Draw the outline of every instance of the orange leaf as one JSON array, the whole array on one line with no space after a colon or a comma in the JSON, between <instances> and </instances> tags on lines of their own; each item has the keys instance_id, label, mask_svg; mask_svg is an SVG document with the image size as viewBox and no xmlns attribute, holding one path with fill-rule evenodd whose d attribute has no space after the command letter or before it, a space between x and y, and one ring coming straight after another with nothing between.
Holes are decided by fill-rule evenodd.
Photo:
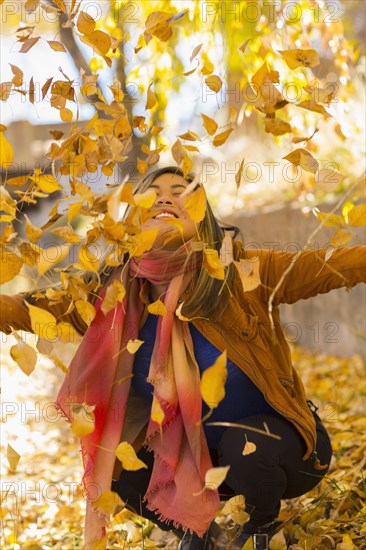
<instances>
[{"instance_id":1,"label":"orange leaf","mask_svg":"<svg viewBox=\"0 0 366 550\"><path fill-rule=\"evenodd\" d=\"M212 90L217 93L219 92L222 86L222 81L220 77L216 75L212 75L208 77L205 80L206 85Z\"/></svg>"},{"instance_id":2,"label":"orange leaf","mask_svg":"<svg viewBox=\"0 0 366 550\"><path fill-rule=\"evenodd\" d=\"M216 131L218 127L218 124L211 118L201 113L201 116L203 120L203 125L209 135L213 135Z\"/></svg>"},{"instance_id":3,"label":"orange leaf","mask_svg":"<svg viewBox=\"0 0 366 550\"><path fill-rule=\"evenodd\" d=\"M77 28L82 34L86 34L87 35L93 32L95 28L96 23L95 21L87 12L81 11L78 18L77 24Z\"/></svg>"},{"instance_id":4,"label":"orange leaf","mask_svg":"<svg viewBox=\"0 0 366 550\"><path fill-rule=\"evenodd\" d=\"M50 47L55 51L62 52L66 52L66 49L62 43L58 41L47 41Z\"/></svg>"},{"instance_id":5,"label":"orange leaf","mask_svg":"<svg viewBox=\"0 0 366 550\"><path fill-rule=\"evenodd\" d=\"M215 136L214 140L213 141L213 145L217 147L223 145L226 141L230 135L233 130L232 128L229 129Z\"/></svg>"}]
</instances>

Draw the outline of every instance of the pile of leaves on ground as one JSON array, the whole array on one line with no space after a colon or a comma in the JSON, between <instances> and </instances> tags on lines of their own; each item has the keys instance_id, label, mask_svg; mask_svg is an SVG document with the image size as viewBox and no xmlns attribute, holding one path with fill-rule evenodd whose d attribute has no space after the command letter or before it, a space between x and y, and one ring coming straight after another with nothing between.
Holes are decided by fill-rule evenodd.
<instances>
[{"instance_id":1,"label":"pile of leaves on ground","mask_svg":"<svg viewBox=\"0 0 366 550\"><path fill-rule=\"evenodd\" d=\"M49 359L41 357L34 372L28 378L10 358L9 350L13 342L10 337L3 346L2 362L3 396L1 425L3 435L1 448L3 477L1 489L1 547L8 550L82 549L82 528L85 503L79 483L82 471L78 440L52 407L52 401L63 374ZM366 533L365 501L366 485L363 472L365 464L365 422L364 415L365 383L364 360L358 355L342 358L308 351L292 345L293 359L308 391L308 395L319 408L319 413L330 434L334 452L330 470L317 488L301 497L283 502L280 515L282 527L270 543L270 550L324 550L328 549L343 550L366 549L365 537ZM171 532L163 532L152 523L133 514L125 508L112 518L109 529L109 549L148 548L177 548L178 540ZM230 541L247 516L235 506L240 502L237 498L222 509L216 520L224 530L220 548L230 548Z\"/></svg>"}]
</instances>

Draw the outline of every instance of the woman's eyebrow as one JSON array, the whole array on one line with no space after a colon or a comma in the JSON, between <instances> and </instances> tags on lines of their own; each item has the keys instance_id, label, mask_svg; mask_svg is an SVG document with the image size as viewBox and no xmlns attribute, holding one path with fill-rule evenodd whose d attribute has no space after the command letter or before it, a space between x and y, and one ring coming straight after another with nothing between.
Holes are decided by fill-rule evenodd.
<instances>
[{"instance_id":1,"label":"woman's eyebrow","mask_svg":"<svg viewBox=\"0 0 366 550\"><path fill-rule=\"evenodd\" d=\"M172 183L171 188L174 188L183 187L185 190L186 186L182 184L173 184ZM160 189L160 186L156 184L152 184L151 186L150 184L150 188L156 188Z\"/></svg>"}]
</instances>

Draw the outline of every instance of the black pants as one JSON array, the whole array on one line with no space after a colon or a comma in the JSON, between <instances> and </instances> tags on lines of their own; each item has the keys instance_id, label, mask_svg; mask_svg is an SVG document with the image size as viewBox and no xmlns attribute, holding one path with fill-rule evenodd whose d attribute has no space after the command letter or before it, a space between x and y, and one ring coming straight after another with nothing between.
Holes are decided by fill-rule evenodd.
<instances>
[{"instance_id":1,"label":"black pants","mask_svg":"<svg viewBox=\"0 0 366 550\"><path fill-rule=\"evenodd\" d=\"M267 424L271 433L281 436L281 441L251 431L238 428L227 428L221 439L217 450L210 449L213 466L231 466L225 481L219 488L220 498L225 501L235 495L245 495L246 510L250 515L250 521L244 525L244 532L256 526L271 522L277 517L280 509L280 500L297 497L309 491L317 485L329 468L316 469L314 456L304 462L302 458L306 450L305 442L292 424L281 416L266 414L244 418L239 423L262 429L264 420ZM149 468L136 471L122 471L119 481L113 481L112 490L118 493L130 508L140 515L155 522L163 530L172 529L165 523L159 522L155 513L148 510L142 500L148 486L153 464L153 453L141 448L137 456L147 464ZM317 414L313 412L317 427L317 436L316 453L321 465L329 464L332 453L331 444L327 433ZM243 456L242 452L247 435L247 440L256 444L256 452ZM183 531L174 530L179 535L183 535Z\"/></svg>"}]
</instances>

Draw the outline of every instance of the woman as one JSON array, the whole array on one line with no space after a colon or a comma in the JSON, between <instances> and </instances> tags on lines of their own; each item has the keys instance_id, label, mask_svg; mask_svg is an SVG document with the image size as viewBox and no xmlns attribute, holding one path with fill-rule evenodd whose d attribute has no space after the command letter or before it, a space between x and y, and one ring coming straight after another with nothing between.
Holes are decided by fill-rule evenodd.
<instances>
[{"instance_id":1,"label":"woman","mask_svg":"<svg viewBox=\"0 0 366 550\"><path fill-rule=\"evenodd\" d=\"M218 530L214 520L221 500L242 493L250 518L237 539L229 546L238 549L253 535L256 549L265 549L276 528L281 499L296 497L311 490L327 472L332 452L329 438L311 402L307 401L302 383L291 363L290 351L281 327L278 306L365 281L365 246L338 248L328 262L324 262L325 250L303 252L275 295L272 311L276 337L274 342L268 315L268 298L294 255L279 251L245 250L234 227L223 228L215 218L207 200L204 217L197 227L192 220L192 201L188 202L200 185L192 189L193 173L184 179L182 171L172 166L152 172L140 183L136 192L155 191L156 200L143 219L141 231L155 230L157 236L150 249L139 255L131 248L121 265L108 270L104 286L95 303L97 314L87 330L75 311L65 314L68 303L50 306L42 299L34 303L71 322L84 336L58 395L57 406L71 421L75 404L94 406L95 424L93 432L82 438L85 486L89 495L85 527L85 549L105 536L106 517L94 502L105 491L111 488L133 509L156 522L163 529L173 528L181 539L180 550L211 549ZM210 409L201 401L200 376L226 350L227 355L225 395L206 423L199 421ZM24 299L31 300L30 296L4 297L2 330L10 333L10 328L31 330ZM260 284L245 292L235 262L246 259L255 263L258 257ZM143 465L136 471L123 469L114 452L121 440L131 443ZM226 266L224 279L210 276L202 247L220 252ZM205 472L215 466L230 466L219 493L216 486L204 487ZM106 291L115 281L122 282L126 291L123 301L108 311L100 305L107 303ZM264 426L273 437L247 429L208 425L209 422L233 422L264 431ZM147 307L158 299L166 305L164 315L149 313ZM223 248L224 230L233 232L232 247ZM132 339L144 342L135 353L128 352L127 345ZM242 455L247 440L257 445L253 453ZM128 223L137 223L130 208L124 216Z\"/></svg>"}]
</instances>

